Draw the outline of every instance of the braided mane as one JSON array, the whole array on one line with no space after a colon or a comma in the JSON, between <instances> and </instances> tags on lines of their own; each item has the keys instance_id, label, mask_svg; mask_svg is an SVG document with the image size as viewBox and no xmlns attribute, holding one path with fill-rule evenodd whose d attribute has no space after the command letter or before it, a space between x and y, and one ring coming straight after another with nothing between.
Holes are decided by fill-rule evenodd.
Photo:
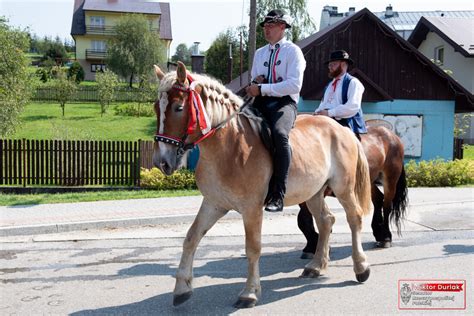
<instances>
[{"instance_id":1,"label":"braided mane","mask_svg":"<svg viewBox=\"0 0 474 316\"><path fill-rule=\"evenodd\" d=\"M202 86L203 88L201 95L205 107L212 122L213 126L223 121L239 109L243 102L241 98L228 89L222 84L215 79L205 75L197 74L191 74L192 78ZM165 74L160 83L159 92L165 92L170 90L176 82L177 75L175 71Z\"/></svg>"}]
</instances>

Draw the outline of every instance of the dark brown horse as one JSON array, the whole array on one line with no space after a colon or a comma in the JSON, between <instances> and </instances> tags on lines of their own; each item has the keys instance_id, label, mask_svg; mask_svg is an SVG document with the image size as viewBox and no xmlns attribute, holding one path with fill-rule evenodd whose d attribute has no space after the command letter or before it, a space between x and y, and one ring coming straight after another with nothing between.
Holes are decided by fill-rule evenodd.
<instances>
[{"instance_id":1,"label":"dark brown horse","mask_svg":"<svg viewBox=\"0 0 474 316\"><path fill-rule=\"evenodd\" d=\"M401 231L401 222L405 215L408 201L406 175L404 169L404 148L402 143L398 136L390 130L382 126L369 126L367 134L361 135L361 141L367 158L369 163L370 175L372 186L372 200L374 207L373 219L371 224L374 236L376 240L376 247L387 248L391 246L392 236L390 229L390 220L396 226L399 236ZM309 258L313 256L317 245L318 235L315 230L312 217L305 203L300 204L300 211L298 215L298 226L305 236L307 240L307 244L303 251L302 258ZM376 183L380 181L383 183L383 193L379 188Z\"/></svg>"}]
</instances>

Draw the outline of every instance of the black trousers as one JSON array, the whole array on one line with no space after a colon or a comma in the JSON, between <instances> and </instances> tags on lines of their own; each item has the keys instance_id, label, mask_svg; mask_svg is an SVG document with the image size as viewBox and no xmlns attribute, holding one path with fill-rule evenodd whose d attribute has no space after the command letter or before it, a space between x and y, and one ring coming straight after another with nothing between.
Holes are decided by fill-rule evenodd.
<instances>
[{"instance_id":1,"label":"black trousers","mask_svg":"<svg viewBox=\"0 0 474 316\"><path fill-rule=\"evenodd\" d=\"M270 183L269 191L267 197L267 201L271 198L283 198L286 192L287 181L291 159L291 148L289 142L289 131L293 128L297 113L296 103L288 96L283 97L262 97L256 98L254 105L262 114L269 124L271 129L275 151L273 155L273 174Z\"/></svg>"}]
</instances>

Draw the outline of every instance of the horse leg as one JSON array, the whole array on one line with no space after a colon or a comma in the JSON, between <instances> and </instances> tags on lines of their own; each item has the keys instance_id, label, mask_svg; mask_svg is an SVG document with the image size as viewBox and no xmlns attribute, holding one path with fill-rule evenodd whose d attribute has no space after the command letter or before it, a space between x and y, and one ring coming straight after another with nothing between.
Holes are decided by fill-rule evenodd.
<instances>
[{"instance_id":1,"label":"horse leg","mask_svg":"<svg viewBox=\"0 0 474 316\"><path fill-rule=\"evenodd\" d=\"M350 227L352 236L352 255L354 267L354 272L355 272L357 281L361 282L365 282L368 278L370 274L370 270L368 261L366 256L363 250L361 241L362 219L362 211L360 206L356 202L356 198L352 192L348 194L347 198L342 197L338 200L344 208L346 212L346 217Z\"/></svg>"},{"instance_id":2,"label":"horse leg","mask_svg":"<svg viewBox=\"0 0 474 316\"><path fill-rule=\"evenodd\" d=\"M384 216L382 212L384 197L383 193L380 190L375 184L372 184L372 200L374 207L374 211L372 220L371 225L372 229L376 242L376 247L380 247L384 241L385 237L384 224Z\"/></svg>"},{"instance_id":3,"label":"horse leg","mask_svg":"<svg viewBox=\"0 0 474 316\"><path fill-rule=\"evenodd\" d=\"M200 241L206 233L217 221L219 219L227 213L227 210L218 209L212 205L204 198L199 211L193 223L189 229L183 244L183 251L178 269L176 275L176 281L174 291L173 305L175 306L183 303L191 297L193 290L192 286L193 272L193 261L195 252Z\"/></svg>"},{"instance_id":4,"label":"horse leg","mask_svg":"<svg viewBox=\"0 0 474 316\"><path fill-rule=\"evenodd\" d=\"M384 190L383 213L383 224L382 228L383 238L378 245L378 247L383 248L390 248L392 244L392 234L390 230L390 215L393 209L392 202L394 198L396 187L396 183L389 183L384 186Z\"/></svg>"},{"instance_id":5,"label":"horse leg","mask_svg":"<svg viewBox=\"0 0 474 316\"><path fill-rule=\"evenodd\" d=\"M245 288L240 292L238 300L233 306L236 308L249 308L255 306L261 294L261 290L259 268L259 260L261 253L261 236L263 212L260 207L260 210L255 210L253 209L242 213L245 231L246 247L246 254L248 261L248 274Z\"/></svg>"},{"instance_id":6,"label":"horse leg","mask_svg":"<svg viewBox=\"0 0 474 316\"><path fill-rule=\"evenodd\" d=\"M316 195L306 202L309 209L315 218L318 229L320 235L318 240L315 254L313 258L305 267L301 277L310 278L308 277L314 278L324 273L327 268L329 257L329 238L332 227L335 221L335 218L327 206L324 200L324 190L320 190Z\"/></svg>"},{"instance_id":7,"label":"horse leg","mask_svg":"<svg viewBox=\"0 0 474 316\"><path fill-rule=\"evenodd\" d=\"M316 250L317 245L319 236L314 227L313 217L310 212L306 204L307 203L299 203L300 209L297 220L299 229L301 230L305 237L307 241L306 247L302 250L301 259L312 259Z\"/></svg>"}]
</instances>

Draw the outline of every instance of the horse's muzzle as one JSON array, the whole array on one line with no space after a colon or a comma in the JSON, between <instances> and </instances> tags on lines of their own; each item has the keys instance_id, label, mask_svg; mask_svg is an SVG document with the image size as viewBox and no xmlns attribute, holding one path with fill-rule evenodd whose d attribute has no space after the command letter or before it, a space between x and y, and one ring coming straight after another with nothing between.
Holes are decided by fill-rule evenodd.
<instances>
[{"instance_id":1,"label":"horse's muzzle","mask_svg":"<svg viewBox=\"0 0 474 316\"><path fill-rule=\"evenodd\" d=\"M164 148L160 149L155 149L153 156L153 163L156 167L160 169L164 175L169 176L175 172L179 165L176 153L176 148L172 148L172 150L168 150Z\"/></svg>"},{"instance_id":2,"label":"horse's muzzle","mask_svg":"<svg viewBox=\"0 0 474 316\"><path fill-rule=\"evenodd\" d=\"M168 176L169 176L176 170L171 165L166 162L161 162L159 166L159 168L162 172L164 174Z\"/></svg>"}]
</instances>

